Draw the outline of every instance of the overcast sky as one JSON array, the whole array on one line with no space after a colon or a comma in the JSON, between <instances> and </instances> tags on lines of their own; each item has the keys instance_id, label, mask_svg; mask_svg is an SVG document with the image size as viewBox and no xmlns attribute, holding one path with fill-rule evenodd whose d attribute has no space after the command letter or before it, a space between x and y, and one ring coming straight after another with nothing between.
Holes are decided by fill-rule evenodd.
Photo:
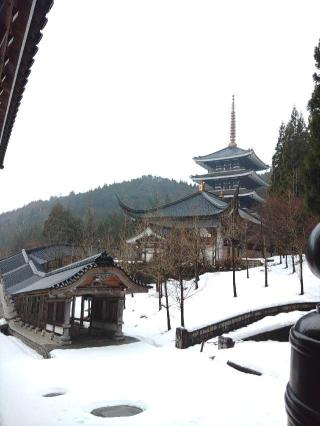
<instances>
[{"instance_id":1,"label":"overcast sky","mask_svg":"<svg viewBox=\"0 0 320 426\"><path fill-rule=\"evenodd\" d=\"M235 94L236 108L237 144L244 149L253 148L260 158L270 165L281 121L288 121L293 106L307 115L306 106L313 88L314 48L320 37L320 0L225 0L221 1L189 0L55 0L21 105L12 134L0 179L1 211L17 208L31 201L74 191L81 192L109 183L118 182L150 174L191 182L189 176L204 171L192 161L193 156L204 155L224 147L229 143L231 98Z\"/></svg>"}]
</instances>

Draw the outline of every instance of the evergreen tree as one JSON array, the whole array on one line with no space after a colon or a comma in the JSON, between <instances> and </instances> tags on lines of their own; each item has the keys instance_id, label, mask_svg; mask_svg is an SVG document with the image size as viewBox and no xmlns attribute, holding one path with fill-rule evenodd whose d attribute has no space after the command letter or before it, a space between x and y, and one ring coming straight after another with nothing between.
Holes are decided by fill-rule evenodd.
<instances>
[{"instance_id":1,"label":"evergreen tree","mask_svg":"<svg viewBox=\"0 0 320 426\"><path fill-rule=\"evenodd\" d=\"M281 180L281 167L282 163L281 162L284 142L285 126L285 125L282 121L279 131L278 141L276 146L275 153L273 156L272 161L271 187L272 191L276 191L278 185Z\"/></svg>"},{"instance_id":2,"label":"evergreen tree","mask_svg":"<svg viewBox=\"0 0 320 426\"><path fill-rule=\"evenodd\" d=\"M305 188L305 199L308 209L312 212L318 215L320 214L320 192L319 188L320 176L320 72L316 72L313 76L315 86L310 100L308 104L308 108L310 112L309 120L310 140L310 151L306 158L304 170L305 174L304 184ZM317 70L320 70L320 39L317 47L316 45L314 56Z\"/></svg>"},{"instance_id":3,"label":"evergreen tree","mask_svg":"<svg viewBox=\"0 0 320 426\"><path fill-rule=\"evenodd\" d=\"M283 194L289 191L296 196L301 196L303 193L303 163L306 155L309 149L309 138L306 126L302 114L299 114L295 107L293 108L289 122L286 124L282 123L280 128L278 141L272 163L271 192L278 195Z\"/></svg>"},{"instance_id":4,"label":"evergreen tree","mask_svg":"<svg viewBox=\"0 0 320 426\"><path fill-rule=\"evenodd\" d=\"M45 221L43 229L43 234L45 238L48 243L62 244L66 243L71 244L79 244L81 240L82 234L82 220L75 218L69 210L64 208L61 204L57 203L52 209L47 220Z\"/></svg>"}]
</instances>

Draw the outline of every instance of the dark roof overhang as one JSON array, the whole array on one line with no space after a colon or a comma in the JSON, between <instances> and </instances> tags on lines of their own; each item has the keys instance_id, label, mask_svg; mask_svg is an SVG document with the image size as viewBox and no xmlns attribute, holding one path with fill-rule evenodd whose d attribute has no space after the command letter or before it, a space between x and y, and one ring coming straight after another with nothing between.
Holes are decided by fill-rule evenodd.
<instances>
[{"instance_id":1,"label":"dark roof overhang","mask_svg":"<svg viewBox=\"0 0 320 426\"><path fill-rule=\"evenodd\" d=\"M234 170L232 171L216 172L200 175L191 176L191 178L194 182L205 181L203 182L218 181L227 179L242 178L248 178L256 183L260 186L269 186L268 183L253 170Z\"/></svg>"},{"instance_id":2,"label":"dark roof overhang","mask_svg":"<svg viewBox=\"0 0 320 426\"><path fill-rule=\"evenodd\" d=\"M152 223L158 222L163 222L163 220L178 220L203 217L214 215L218 215L224 211L227 208L228 204L217 197L212 193L205 191L198 191L172 202L160 205L158 207L144 210L139 210L133 209L126 205L118 197L118 202L124 213L134 219L148 221L152 220Z\"/></svg>"},{"instance_id":3,"label":"dark roof overhang","mask_svg":"<svg viewBox=\"0 0 320 426\"><path fill-rule=\"evenodd\" d=\"M0 168L3 168L4 159L12 130L19 106L31 71L31 67L34 61L34 57L38 49L37 46L42 37L41 31L47 22L46 15L53 4L53 0L3 0L0 4Z\"/></svg>"},{"instance_id":4,"label":"dark roof overhang","mask_svg":"<svg viewBox=\"0 0 320 426\"><path fill-rule=\"evenodd\" d=\"M196 163L203 167L210 168L210 164L227 160L247 158L251 162L254 169L257 170L265 170L270 167L262 161L255 153L253 149L245 150L237 147L233 148L229 147L213 153L205 156L195 157L193 158Z\"/></svg>"}]
</instances>

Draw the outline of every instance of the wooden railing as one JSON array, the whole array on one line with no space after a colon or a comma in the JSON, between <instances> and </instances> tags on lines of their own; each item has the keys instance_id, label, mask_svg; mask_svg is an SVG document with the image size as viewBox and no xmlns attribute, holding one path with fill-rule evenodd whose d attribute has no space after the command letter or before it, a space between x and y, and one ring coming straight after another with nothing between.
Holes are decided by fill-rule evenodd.
<instances>
[{"instance_id":1,"label":"wooden railing","mask_svg":"<svg viewBox=\"0 0 320 426\"><path fill-rule=\"evenodd\" d=\"M177 348L184 349L194 345L199 344L210 339L240 328L244 327L261 319L267 316L273 316L282 313L290 312L298 310L301 311L308 311L314 309L318 303L314 302L297 302L283 305L274 306L251 311L231 317L195 330L189 331L187 329L179 327L176 330L176 340L175 345Z\"/></svg>"}]
</instances>

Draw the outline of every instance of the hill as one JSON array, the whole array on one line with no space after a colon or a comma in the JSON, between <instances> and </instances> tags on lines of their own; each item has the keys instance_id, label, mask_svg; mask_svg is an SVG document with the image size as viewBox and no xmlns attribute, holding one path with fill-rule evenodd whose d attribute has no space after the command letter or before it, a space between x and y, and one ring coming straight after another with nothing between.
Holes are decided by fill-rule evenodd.
<instances>
[{"instance_id":1,"label":"hill","mask_svg":"<svg viewBox=\"0 0 320 426\"><path fill-rule=\"evenodd\" d=\"M47 201L40 200L32 202L21 208L0 215L0 250L2 255L9 254L27 246L32 246L43 242L42 227L53 206L58 203L69 209L77 217L84 220L89 210L93 211L96 224L103 224L108 225L121 222L123 216L121 212L116 197L116 193L125 203L134 208L146 208L153 207L160 203L172 201L193 191L194 186L183 182L148 175L134 180L102 186L84 193L77 193L71 192L68 196L52 197Z\"/></svg>"}]
</instances>

